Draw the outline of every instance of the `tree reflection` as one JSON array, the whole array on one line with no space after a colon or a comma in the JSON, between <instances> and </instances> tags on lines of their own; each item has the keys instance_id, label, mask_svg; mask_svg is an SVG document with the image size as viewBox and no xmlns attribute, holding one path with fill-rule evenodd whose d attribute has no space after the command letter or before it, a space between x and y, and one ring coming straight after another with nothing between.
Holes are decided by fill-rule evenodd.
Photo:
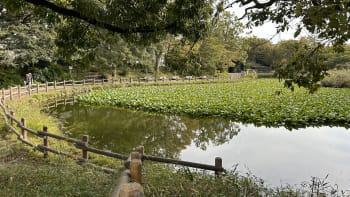
<instances>
[{"instance_id":1,"label":"tree reflection","mask_svg":"<svg viewBox=\"0 0 350 197\"><path fill-rule=\"evenodd\" d=\"M67 135L78 138L85 134L90 135L90 143L97 147L120 153L128 154L132 148L141 145L145 146L145 153L155 155L166 157L179 158L180 152L193 142L198 147L204 150L211 143L215 145L220 145L230 141L233 137L237 135L240 129L235 123L229 120L217 119L194 119L187 117L154 114L115 108L103 108L74 105L75 106L60 106L50 113L55 116L63 122L63 128Z\"/></svg>"}]
</instances>

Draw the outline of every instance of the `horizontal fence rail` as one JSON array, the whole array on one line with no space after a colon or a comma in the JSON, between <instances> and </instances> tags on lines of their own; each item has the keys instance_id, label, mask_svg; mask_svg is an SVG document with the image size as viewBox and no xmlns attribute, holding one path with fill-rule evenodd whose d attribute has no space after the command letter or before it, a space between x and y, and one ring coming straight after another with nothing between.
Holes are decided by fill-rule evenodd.
<instances>
[{"instance_id":1,"label":"horizontal fence rail","mask_svg":"<svg viewBox=\"0 0 350 197\"><path fill-rule=\"evenodd\" d=\"M94 79L78 81L48 82L44 84L33 84L31 88L25 87L11 87L8 89L2 89L1 93L0 108L2 108L5 124L10 131L16 135L19 141L43 153L45 158L51 153L61 156L67 157L78 161L109 173L115 172L115 170L107 168L101 166L97 166L89 161L88 152L94 153L100 155L125 161L125 169L119 179L118 184L113 192L112 196L124 197L133 195L140 196L144 196L142 184L142 175L141 171L144 160L156 162L178 165L205 170L214 171L217 176L226 170L222 166L222 160L219 156L215 158L215 165L211 165L193 162L153 156L145 155L143 147L138 147L134 149L129 156L95 148L90 146L88 136L84 135L81 140L55 134L49 132L49 129L45 125L42 130L36 130L26 127L27 123L24 118L16 119L14 111L9 111L8 107L4 104L6 99L20 98L28 95L30 96L34 93L47 92L51 90L66 89L66 87L70 87L101 84L132 83L147 83L150 79L133 79L129 78L125 79L120 78L119 80L114 80L110 81L105 79L98 80ZM61 140L74 145L73 147L81 150L81 155L76 155L51 148L49 144L49 139ZM53 102L45 107L48 109L60 105L75 104L75 96L70 99L65 98L60 100L55 97ZM42 138L42 144L34 144L28 140L27 133L31 134L34 137ZM153 81L154 82L165 83L166 79ZM221 79L215 79L203 78L202 80L223 80ZM190 81L195 79L181 79ZM171 80L170 78L169 82L182 80Z\"/></svg>"},{"instance_id":2,"label":"horizontal fence rail","mask_svg":"<svg viewBox=\"0 0 350 197\"><path fill-rule=\"evenodd\" d=\"M242 77L245 75L242 73L233 73L228 77L205 77L207 76L197 77L187 76L183 78L178 77L166 78L162 78L156 79L147 77L141 78L124 78L102 79L88 79L76 81L77 80L66 80L59 82L56 81L52 82L40 83L32 84L29 86L22 86L10 87L7 89L2 88L1 93L1 98L4 100L9 99L20 98L23 96L30 96L33 94L37 94L41 92L48 92L54 90L63 90L67 88L87 86L96 85L105 85L128 84L135 84L147 83L166 84L189 83L197 81L209 82L211 81L234 80Z\"/></svg>"},{"instance_id":3,"label":"horizontal fence rail","mask_svg":"<svg viewBox=\"0 0 350 197\"><path fill-rule=\"evenodd\" d=\"M76 148L89 152L117 159L125 160L129 157L122 154L116 153L109 151L102 150L90 147L86 141L68 137L55 134L48 132L48 128L46 127L43 128L43 131L38 131L25 127L25 120L23 117L20 122L14 117L14 113L12 111L8 114L7 108L0 101L0 106L3 110L7 118L10 122L10 124L6 123L9 129L17 136L25 142L29 143L26 138L27 134L25 133L28 132L33 135L47 140L49 137L58 140L62 140L74 144ZM158 162L185 166L195 168L214 171L217 173L219 173L223 171L221 158L215 158L215 165L210 165L192 162L172 159L168 158L157 157L148 155L142 155L142 160L146 160ZM51 151L49 152L58 153L58 151L53 150L48 148L47 142L45 142L43 147L38 145L41 150ZM22 133L19 132L15 127L16 126L21 129ZM87 159L87 156L83 157L84 159ZM59 152L60 155L65 153ZM65 155L69 155L68 153Z\"/></svg>"}]
</instances>

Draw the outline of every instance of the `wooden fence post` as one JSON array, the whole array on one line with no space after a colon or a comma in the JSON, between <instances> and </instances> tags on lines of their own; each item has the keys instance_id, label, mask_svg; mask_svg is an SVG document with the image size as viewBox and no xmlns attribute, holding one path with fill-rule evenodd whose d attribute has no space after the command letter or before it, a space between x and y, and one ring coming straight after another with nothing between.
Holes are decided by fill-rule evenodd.
<instances>
[{"instance_id":1,"label":"wooden fence post","mask_svg":"<svg viewBox=\"0 0 350 197\"><path fill-rule=\"evenodd\" d=\"M10 100L12 100L12 87L9 88L10 92Z\"/></svg>"},{"instance_id":2,"label":"wooden fence post","mask_svg":"<svg viewBox=\"0 0 350 197\"><path fill-rule=\"evenodd\" d=\"M18 90L18 98L21 98L21 88L18 84L17 88Z\"/></svg>"},{"instance_id":3,"label":"wooden fence post","mask_svg":"<svg viewBox=\"0 0 350 197\"><path fill-rule=\"evenodd\" d=\"M63 82L64 89L66 89L66 81L64 79Z\"/></svg>"},{"instance_id":4,"label":"wooden fence post","mask_svg":"<svg viewBox=\"0 0 350 197\"><path fill-rule=\"evenodd\" d=\"M122 78L120 78L119 82L120 80L120 85L122 82Z\"/></svg>"},{"instance_id":5,"label":"wooden fence post","mask_svg":"<svg viewBox=\"0 0 350 197\"><path fill-rule=\"evenodd\" d=\"M37 83L37 89L36 87L37 91L37 95L39 92L39 83Z\"/></svg>"},{"instance_id":6,"label":"wooden fence post","mask_svg":"<svg viewBox=\"0 0 350 197\"><path fill-rule=\"evenodd\" d=\"M129 81L131 84L132 82L132 78L130 76Z\"/></svg>"},{"instance_id":7,"label":"wooden fence post","mask_svg":"<svg viewBox=\"0 0 350 197\"><path fill-rule=\"evenodd\" d=\"M54 88L56 91L57 85L57 83L55 79L54 84Z\"/></svg>"},{"instance_id":8,"label":"wooden fence post","mask_svg":"<svg viewBox=\"0 0 350 197\"><path fill-rule=\"evenodd\" d=\"M43 139L43 143L44 147L49 147L48 138L48 136L44 136ZM43 127L43 132L46 133L48 132L48 127L46 126ZM46 150L44 150L44 158L47 158L48 156L48 151Z\"/></svg>"},{"instance_id":9,"label":"wooden fence post","mask_svg":"<svg viewBox=\"0 0 350 197\"><path fill-rule=\"evenodd\" d=\"M10 114L13 118L15 114L13 111L10 111ZM11 124L13 127L14 123L14 122L12 118L11 119Z\"/></svg>"},{"instance_id":10,"label":"wooden fence post","mask_svg":"<svg viewBox=\"0 0 350 197\"><path fill-rule=\"evenodd\" d=\"M45 91L48 92L48 82L46 82Z\"/></svg>"},{"instance_id":11,"label":"wooden fence post","mask_svg":"<svg viewBox=\"0 0 350 197\"><path fill-rule=\"evenodd\" d=\"M74 80L71 80L72 84L73 88L74 86Z\"/></svg>"},{"instance_id":12,"label":"wooden fence post","mask_svg":"<svg viewBox=\"0 0 350 197\"><path fill-rule=\"evenodd\" d=\"M5 90L6 89L2 88L2 97L4 101L5 99Z\"/></svg>"},{"instance_id":13,"label":"wooden fence post","mask_svg":"<svg viewBox=\"0 0 350 197\"><path fill-rule=\"evenodd\" d=\"M23 128L21 130L22 134L22 138L23 140L27 140L27 131ZM26 121L23 117L21 120L21 126L24 127L26 127Z\"/></svg>"},{"instance_id":14,"label":"wooden fence post","mask_svg":"<svg viewBox=\"0 0 350 197\"><path fill-rule=\"evenodd\" d=\"M28 89L29 93L28 91L30 97L31 95L31 91L32 91L31 87L27 87L30 89Z\"/></svg>"},{"instance_id":15,"label":"wooden fence post","mask_svg":"<svg viewBox=\"0 0 350 197\"><path fill-rule=\"evenodd\" d=\"M87 150L83 148L82 151L82 153L83 159L88 160L88 151ZM84 146L86 146L87 148L88 144L88 135L83 135L82 138L83 143L84 141Z\"/></svg>"},{"instance_id":16,"label":"wooden fence post","mask_svg":"<svg viewBox=\"0 0 350 197\"><path fill-rule=\"evenodd\" d=\"M222 165L222 158L220 157L216 157L215 160L215 169L216 167L215 175L219 176L220 175L222 174L222 168L223 170Z\"/></svg>"},{"instance_id":17,"label":"wooden fence post","mask_svg":"<svg viewBox=\"0 0 350 197\"><path fill-rule=\"evenodd\" d=\"M83 86L85 86L85 78L83 81Z\"/></svg>"},{"instance_id":18,"label":"wooden fence post","mask_svg":"<svg viewBox=\"0 0 350 197\"><path fill-rule=\"evenodd\" d=\"M141 159L142 157L140 153L138 152L132 152L131 155L130 168L130 172L131 180L137 183L142 184L142 163Z\"/></svg>"},{"instance_id":19,"label":"wooden fence post","mask_svg":"<svg viewBox=\"0 0 350 197\"><path fill-rule=\"evenodd\" d=\"M95 85L95 77L93 80L93 85Z\"/></svg>"}]
</instances>

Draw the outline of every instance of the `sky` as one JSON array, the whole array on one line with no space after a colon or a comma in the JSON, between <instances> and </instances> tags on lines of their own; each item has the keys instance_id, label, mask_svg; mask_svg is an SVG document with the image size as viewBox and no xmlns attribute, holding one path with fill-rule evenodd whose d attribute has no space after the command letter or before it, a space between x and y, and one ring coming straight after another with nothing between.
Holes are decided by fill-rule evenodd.
<instances>
[{"instance_id":1,"label":"sky","mask_svg":"<svg viewBox=\"0 0 350 197\"><path fill-rule=\"evenodd\" d=\"M254 36L271 40L272 43L278 43L279 41L291 39L295 39L294 37L294 33L296 29L298 21L292 21L291 23L291 27L289 31L283 32L276 35L276 25L271 22L268 22L263 25L258 27L254 27L251 29L247 29L243 36ZM239 18L239 17L243 16L244 12L244 8L243 7L239 7L239 5L236 5L232 8L228 10L230 11ZM304 29L301 33L297 38L308 36L310 34L305 30ZM242 19L241 22L246 23L247 21L246 19Z\"/></svg>"}]
</instances>

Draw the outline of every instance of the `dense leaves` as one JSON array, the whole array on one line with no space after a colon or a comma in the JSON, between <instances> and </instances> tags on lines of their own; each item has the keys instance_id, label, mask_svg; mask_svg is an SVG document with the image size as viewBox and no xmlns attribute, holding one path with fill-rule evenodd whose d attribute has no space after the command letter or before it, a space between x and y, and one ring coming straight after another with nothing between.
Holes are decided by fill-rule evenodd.
<instances>
[{"instance_id":1,"label":"dense leaves","mask_svg":"<svg viewBox=\"0 0 350 197\"><path fill-rule=\"evenodd\" d=\"M255 81L248 81L235 84L216 84L194 85L184 85L165 87L132 87L106 90L83 95L79 98L81 102L96 105L122 106L124 107L156 112L188 114L194 116L215 116L226 117L236 121L254 123L258 125L277 126L284 126L290 128L303 127L309 125L340 125L350 127L350 93L349 89L322 89L314 94L309 94L305 89L296 89L294 93L282 88L283 84L279 83L275 80L257 80Z\"/></svg>"}]
</instances>

